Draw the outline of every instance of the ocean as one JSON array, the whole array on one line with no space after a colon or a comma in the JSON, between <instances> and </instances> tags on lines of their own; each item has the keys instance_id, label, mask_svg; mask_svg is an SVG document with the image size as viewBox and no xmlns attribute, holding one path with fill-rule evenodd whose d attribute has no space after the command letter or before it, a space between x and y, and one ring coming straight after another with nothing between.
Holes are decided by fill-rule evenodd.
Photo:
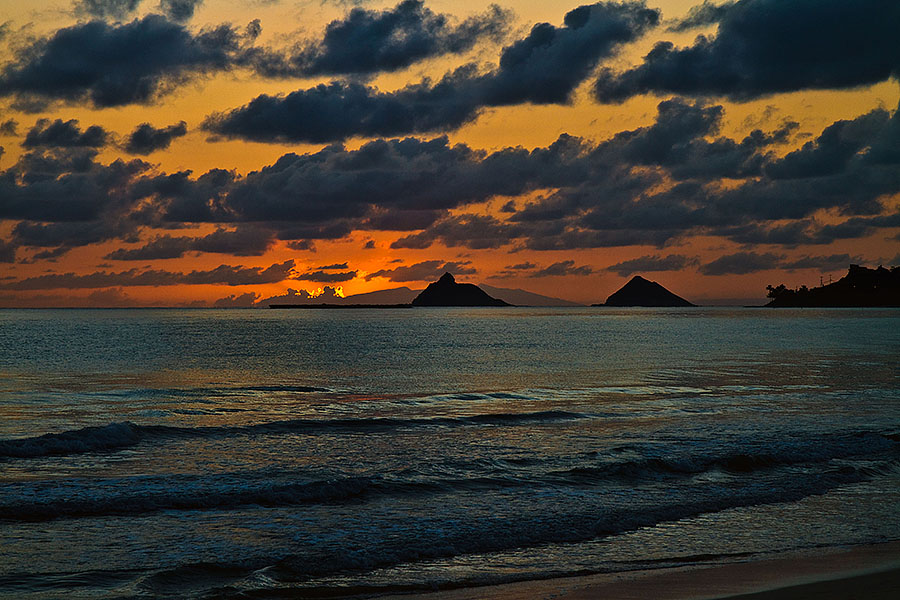
<instances>
[{"instance_id":1,"label":"ocean","mask_svg":"<svg viewBox=\"0 0 900 600\"><path fill-rule=\"evenodd\" d=\"M900 540L900 310L505 308L394 310L0 310L0 596L20 598L121 598L361 597L570 575L749 560L774 553Z\"/></svg>"}]
</instances>

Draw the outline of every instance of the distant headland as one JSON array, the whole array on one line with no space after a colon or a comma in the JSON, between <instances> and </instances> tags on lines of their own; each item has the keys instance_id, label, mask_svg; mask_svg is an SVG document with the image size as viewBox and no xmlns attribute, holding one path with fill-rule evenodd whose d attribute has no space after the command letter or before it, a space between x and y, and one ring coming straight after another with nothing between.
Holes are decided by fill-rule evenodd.
<instances>
[{"instance_id":1,"label":"distant headland","mask_svg":"<svg viewBox=\"0 0 900 600\"><path fill-rule=\"evenodd\" d=\"M419 307L481 307L514 306L508 302L491 296L474 284L456 282L454 276L448 272L432 283L409 302L384 304L368 302L364 303L349 302L307 303L270 303L269 308L276 309L356 309L370 308L389 309ZM416 293L406 287L399 290L390 290L359 295L358 297L373 300L389 297L396 299L408 293ZM500 290L509 293L517 294L529 299L553 301L554 299L518 290Z\"/></svg>"},{"instance_id":2,"label":"distant headland","mask_svg":"<svg viewBox=\"0 0 900 600\"><path fill-rule=\"evenodd\" d=\"M630 281L617 291L608 297L604 304L595 304L591 306L628 307L692 307L696 305L671 292L657 282L650 281L640 276L634 276Z\"/></svg>"},{"instance_id":3,"label":"distant headland","mask_svg":"<svg viewBox=\"0 0 900 600\"><path fill-rule=\"evenodd\" d=\"M268 305L270 309L370 309L368 308L379 309L412 308L412 304L347 304L325 303L294 304L280 303L273 303Z\"/></svg>"},{"instance_id":4,"label":"distant headland","mask_svg":"<svg viewBox=\"0 0 900 600\"><path fill-rule=\"evenodd\" d=\"M846 276L835 282L812 288L802 287L795 289L789 289L783 284L775 286L767 286L767 297L772 299L766 307L900 307L900 266L895 266L889 269L881 266L873 269L851 264Z\"/></svg>"}]
</instances>

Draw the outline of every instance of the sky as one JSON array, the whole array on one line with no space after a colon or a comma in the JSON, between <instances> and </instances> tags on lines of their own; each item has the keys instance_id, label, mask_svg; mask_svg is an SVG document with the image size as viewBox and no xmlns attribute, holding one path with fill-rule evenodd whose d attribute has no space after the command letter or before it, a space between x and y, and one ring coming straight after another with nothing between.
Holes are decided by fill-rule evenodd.
<instances>
[{"instance_id":1,"label":"sky","mask_svg":"<svg viewBox=\"0 0 900 600\"><path fill-rule=\"evenodd\" d=\"M349 295L405 286L418 290L448 270L464 281L521 289L584 303L601 302L637 273L696 303L762 303L767 284L814 285L842 276L849 264L900 265L900 4L894 0L659 0L611 2L429 0L67 0L31 2L0 0L0 306L251 306L288 293Z\"/></svg>"}]
</instances>

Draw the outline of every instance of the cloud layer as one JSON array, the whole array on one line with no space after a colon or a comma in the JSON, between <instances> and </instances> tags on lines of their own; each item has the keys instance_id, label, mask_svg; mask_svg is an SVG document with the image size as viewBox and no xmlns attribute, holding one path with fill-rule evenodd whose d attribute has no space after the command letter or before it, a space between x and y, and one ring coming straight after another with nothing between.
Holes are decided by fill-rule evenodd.
<instances>
[{"instance_id":1,"label":"cloud layer","mask_svg":"<svg viewBox=\"0 0 900 600\"><path fill-rule=\"evenodd\" d=\"M323 75L369 74L397 71L424 59L449 54L458 54L470 50L478 42L484 40L498 42L506 35L512 16L510 12L492 4L483 14L470 17L457 24L448 15L434 13L420 0L405 0L392 8L380 11L357 7L352 9L344 18L335 20L328 24L321 39L308 40L286 55L270 51L260 55L257 65L258 71L267 76L288 77Z\"/></svg>"},{"instance_id":2,"label":"cloud layer","mask_svg":"<svg viewBox=\"0 0 900 600\"><path fill-rule=\"evenodd\" d=\"M210 285L226 285L233 286L275 283L292 278L294 261L291 260L265 268L222 265L211 270L197 270L186 273L160 270L132 270L117 272L100 271L84 275L73 273L49 274L26 278L14 282L0 283L0 289L13 290L68 289L89 289L122 286Z\"/></svg>"},{"instance_id":3,"label":"cloud layer","mask_svg":"<svg viewBox=\"0 0 900 600\"><path fill-rule=\"evenodd\" d=\"M900 190L900 116L881 109L834 123L797 150L780 154L775 152L791 135L796 125L787 122L770 131L756 130L738 140L719 135L724 107L699 101L691 103L677 98L661 102L653 124L621 132L598 144L565 135L549 146L530 150L512 147L485 153L443 138L374 140L352 150L336 144L308 154L287 153L273 164L243 176L217 168L195 177L189 172L161 173L142 160L97 163L95 147L78 145L88 132L71 122L39 123L33 137L60 145L36 147L0 176L0 217L21 220L13 229L12 244L56 251L111 239L135 241L147 227L162 229L205 223L220 224L218 232L202 237L165 235L145 240L143 246L123 248L107 256L112 260L140 260L182 256L189 251L260 255L279 239L298 248L309 248L314 240L342 239L358 231L400 231L392 248L423 250L437 243L449 248L558 250L638 245L662 247L693 235L713 235L742 244L773 244L787 247L861 237L900 225L900 213L886 199ZM496 213L466 212L471 205L538 192L535 199ZM840 221L819 222L822 210L844 217ZM723 176L735 183L721 186Z\"/></svg>"},{"instance_id":4,"label":"cloud layer","mask_svg":"<svg viewBox=\"0 0 900 600\"><path fill-rule=\"evenodd\" d=\"M388 136L454 129L475 119L483 108L526 103L541 104L560 104L568 102L575 87L587 78L601 59L613 55L626 43L634 40L658 22L659 13L638 2L613 3L609 2L582 6L566 14L562 28L543 22L534 26L528 35L505 47L501 52L499 67L483 74L475 64L467 64L447 74L437 82L426 80L388 93L357 82L336 81L293 92L285 96L260 95L245 106L209 117L203 125L205 129L225 137L272 142L326 142L354 136Z\"/></svg>"},{"instance_id":5,"label":"cloud layer","mask_svg":"<svg viewBox=\"0 0 900 600\"><path fill-rule=\"evenodd\" d=\"M259 32L255 27L242 32L230 25L222 25L195 33L184 26L159 15L151 14L126 24L110 24L98 19L60 29L46 39L40 39L20 50L15 60L0 68L0 96L17 96L24 104L57 101L72 103L88 102L97 108L151 103L192 77L227 70L245 61L247 47Z\"/></svg>"},{"instance_id":6,"label":"cloud layer","mask_svg":"<svg viewBox=\"0 0 900 600\"><path fill-rule=\"evenodd\" d=\"M677 48L670 42L658 42L639 67L622 72L605 69L595 85L595 97L602 102L619 102L636 95L647 93L729 97L734 100L745 100L777 93L808 89L844 89L881 82L897 75L900 68L900 38L895 34L900 20L900 4L892 0L741 0L717 11L710 8L694 12L694 22L719 20L718 32L712 39L700 35L692 46Z\"/></svg>"}]
</instances>

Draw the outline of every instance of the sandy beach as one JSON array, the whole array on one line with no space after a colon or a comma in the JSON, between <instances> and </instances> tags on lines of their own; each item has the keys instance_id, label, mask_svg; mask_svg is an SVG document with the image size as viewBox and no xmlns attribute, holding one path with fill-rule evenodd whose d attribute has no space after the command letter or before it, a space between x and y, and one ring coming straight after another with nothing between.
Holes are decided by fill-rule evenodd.
<instances>
[{"instance_id":1,"label":"sandy beach","mask_svg":"<svg viewBox=\"0 0 900 600\"><path fill-rule=\"evenodd\" d=\"M523 599L546 600L589 600L598 599L621 600L710 600L727 598L731 600L846 600L851 599L886 600L900 597L900 541L849 548L828 548L797 554L790 554L754 561L718 565L584 576L443 591L425 594L390 596L391 600L409 599L424 600L514 600Z\"/></svg>"}]
</instances>

